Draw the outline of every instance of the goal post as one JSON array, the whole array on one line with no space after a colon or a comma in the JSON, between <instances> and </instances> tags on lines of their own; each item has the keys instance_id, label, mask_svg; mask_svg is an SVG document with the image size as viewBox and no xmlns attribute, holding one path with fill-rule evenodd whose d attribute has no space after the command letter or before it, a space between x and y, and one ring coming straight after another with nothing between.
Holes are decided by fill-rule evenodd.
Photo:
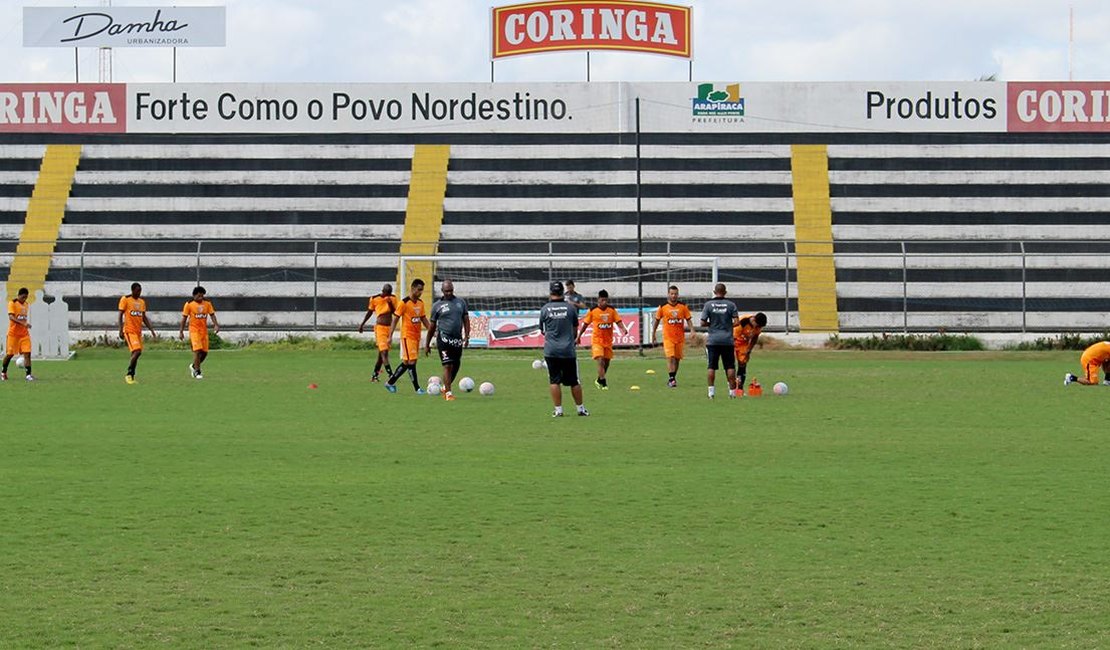
<instances>
[{"instance_id":1,"label":"goal post","mask_svg":"<svg viewBox=\"0 0 1110 650\"><path fill-rule=\"evenodd\" d=\"M634 309L639 313L641 322L647 322L656 307L666 300L668 286L675 285L685 297L702 297L712 295L712 287L718 281L719 257L692 255L548 254L523 255L465 254L403 255L399 257L398 294L406 296L415 272L426 273L430 265L433 277L424 278L426 296L438 295L438 283L448 279L454 283L456 295L465 298L473 311L506 312L538 310L548 299L550 282L573 280L586 305L593 305L600 290L608 291L611 305L619 309ZM649 334L645 327L640 337L641 343Z\"/></svg>"}]
</instances>

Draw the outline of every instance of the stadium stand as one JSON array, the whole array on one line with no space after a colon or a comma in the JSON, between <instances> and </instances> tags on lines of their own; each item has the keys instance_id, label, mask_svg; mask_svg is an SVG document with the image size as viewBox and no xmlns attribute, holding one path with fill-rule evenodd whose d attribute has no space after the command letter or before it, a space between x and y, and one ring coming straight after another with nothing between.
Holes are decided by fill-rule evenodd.
<instances>
[{"instance_id":1,"label":"stadium stand","mask_svg":"<svg viewBox=\"0 0 1110 650\"><path fill-rule=\"evenodd\" d=\"M80 143L83 149L47 282L49 290L65 295L74 309L74 327L97 328L113 324L115 303L130 281L141 281L160 322L170 320L195 282L205 283L230 328L351 328L380 283L395 280L416 144L450 145L439 253L636 253L636 154L632 135L336 135L74 136L5 134L0 142L0 271L10 266L46 143ZM746 309L767 311L774 329L799 327L791 145L826 143L840 330L1031 329L1100 328L1108 307L1104 256L1110 244L1110 186L1103 180L1110 163L1110 143L1097 134L714 134L656 134L642 136L640 164L644 254L708 254L721 256L722 276Z\"/></svg>"}]
</instances>

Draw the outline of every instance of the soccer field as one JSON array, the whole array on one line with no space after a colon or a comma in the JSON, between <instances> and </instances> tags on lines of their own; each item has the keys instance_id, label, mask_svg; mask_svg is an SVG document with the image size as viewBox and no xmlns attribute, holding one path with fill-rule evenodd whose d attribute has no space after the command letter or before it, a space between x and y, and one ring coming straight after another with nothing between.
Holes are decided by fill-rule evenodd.
<instances>
[{"instance_id":1,"label":"soccer field","mask_svg":"<svg viewBox=\"0 0 1110 650\"><path fill-rule=\"evenodd\" d=\"M37 384L13 381L0 385L5 417L0 443L1 638L4 646L175 647L291 646L602 647L1098 647L1110 644L1105 608L1110 599L1109 451L1101 417L1107 389L1061 386L1063 371L1077 369L1078 353L875 353L758 351L750 369L767 386L781 379L790 383L790 396L706 401L702 360L686 360L677 390L667 390L662 359L617 358L607 393L585 386L591 417L551 419L545 372L530 369L531 356L467 352L462 374L496 383L497 395L461 394L455 403L413 394L404 383L396 396L368 382L369 353L245 351L213 351L201 382L188 378L186 352L150 351L141 359L136 387L123 384L126 352L92 349L65 363L36 362ZM421 360L422 381L436 366L434 358Z\"/></svg>"}]
</instances>

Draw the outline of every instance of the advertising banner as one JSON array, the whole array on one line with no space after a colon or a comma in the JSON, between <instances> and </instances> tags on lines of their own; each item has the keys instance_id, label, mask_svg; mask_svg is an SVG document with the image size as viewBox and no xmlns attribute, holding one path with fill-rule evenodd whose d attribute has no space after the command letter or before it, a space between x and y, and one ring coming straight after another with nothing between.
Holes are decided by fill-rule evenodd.
<instances>
[{"instance_id":1,"label":"advertising banner","mask_svg":"<svg viewBox=\"0 0 1110 650\"><path fill-rule=\"evenodd\" d=\"M1006 84L994 82L832 82L802 83L744 82L726 79L718 81L697 83L631 83L627 96L641 98L641 126L646 132L741 132L745 133L806 132L1000 132L1006 131Z\"/></svg>"},{"instance_id":2,"label":"advertising banner","mask_svg":"<svg viewBox=\"0 0 1110 650\"><path fill-rule=\"evenodd\" d=\"M556 2L536 2L492 8L492 59L518 55L574 50L618 50L660 54L690 59L691 55L691 8L659 3L627 0L592 1L563 0Z\"/></svg>"},{"instance_id":3,"label":"advertising banner","mask_svg":"<svg viewBox=\"0 0 1110 650\"><path fill-rule=\"evenodd\" d=\"M226 45L226 7L23 7L23 47L217 47Z\"/></svg>"},{"instance_id":4,"label":"advertising banner","mask_svg":"<svg viewBox=\"0 0 1110 650\"><path fill-rule=\"evenodd\" d=\"M424 133L555 133L616 132L619 128L619 88L617 84L550 83L546 84L128 84L130 133L334 133L413 132Z\"/></svg>"},{"instance_id":5,"label":"advertising banner","mask_svg":"<svg viewBox=\"0 0 1110 650\"><path fill-rule=\"evenodd\" d=\"M121 84L10 84L0 86L0 132L87 133L124 133L127 129L126 85Z\"/></svg>"},{"instance_id":6,"label":"advertising banner","mask_svg":"<svg viewBox=\"0 0 1110 650\"><path fill-rule=\"evenodd\" d=\"M506 315L488 315L488 348L542 348L544 341L538 320L539 311ZM621 335L620 330L615 328L613 337L614 347L630 347L639 346L642 328L639 315L636 310L618 310L624 324L628 331L627 335ZM582 347L588 348L592 343L592 328L588 328L581 338Z\"/></svg>"},{"instance_id":7,"label":"advertising banner","mask_svg":"<svg viewBox=\"0 0 1110 650\"><path fill-rule=\"evenodd\" d=\"M982 133L1062 131L1097 132L1110 130L1110 82L952 82L750 83L727 80L695 83L372 84L0 84L0 132L175 134L329 134L333 133L506 134L626 134L634 130L636 98L640 100L640 129L646 133Z\"/></svg>"},{"instance_id":8,"label":"advertising banner","mask_svg":"<svg viewBox=\"0 0 1110 650\"><path fill-rule=\"evenodd\" d=\"M1033 132L1064 131L1085 132L1110 131L1110 82L1010 82L1008 86L1008 127L1011 132Z\"/></svg>"}]
</instances>

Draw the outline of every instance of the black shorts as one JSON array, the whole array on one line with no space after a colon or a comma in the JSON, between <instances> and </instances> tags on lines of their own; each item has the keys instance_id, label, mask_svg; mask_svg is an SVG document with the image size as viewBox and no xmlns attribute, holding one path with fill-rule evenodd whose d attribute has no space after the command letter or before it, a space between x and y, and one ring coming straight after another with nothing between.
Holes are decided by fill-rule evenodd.
<instances>
[{"instance_id":1,"label":"black shorts","mask_svg":"<svg viewBox=\"0 0 1110 650\"><path fill-rule=\"evenodd\" d=\"M437 341L437 347L442 365L446 366L451 365L457 368L461 365L461 360L463 349L461 346L447 344L441 341Z\"/></svg>"},{"instance_id":2,"label":"black shorts","mask_svg":"<svg viewBox=\"0 0 1110 650\"><path fill-rule=\"evenodd\" d=\"M577 358L545 357L546 362L549 374L549 383L553 385L559 384L572 387L579 384Z\"/></svg>"},{"instance_id":3,"label":"black shorts","mask_svg":"<svg viewBox=\"0 0 1110 650\"><path fill-rule=\"evenodd\" d=\"M734 370L735 366L734 345L707 345L706 349L708 365L708 369L716 370L720 362L724 370Z\"/></svg>"}]
</instances>

